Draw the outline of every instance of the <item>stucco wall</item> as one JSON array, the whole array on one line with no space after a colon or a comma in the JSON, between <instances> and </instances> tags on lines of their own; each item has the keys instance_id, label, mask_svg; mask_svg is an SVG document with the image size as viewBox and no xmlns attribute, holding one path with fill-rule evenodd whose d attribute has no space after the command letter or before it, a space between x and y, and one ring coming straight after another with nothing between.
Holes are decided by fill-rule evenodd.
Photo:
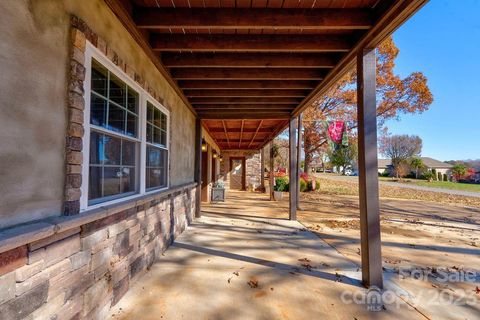
<instances>
[{"instance_id":1,"label":"stucco wall","mask_svg":"<svg viewBox=\"0 0 480 320\"><path fill-rule=\"evenodd\" d=\"M59 215L62 210L65 167L66 88L69 20L69 15L73 14L84 20L94 32L103 37L116 53L162 95L166 107L170 109L172 130L170 152L171 166L170 181L173 186L193 181L194 151L194 117L162 76L102 0L41 0L5 0L0 2L0 119L0 228L49 216Z\"/></svg>"}]
</instances>

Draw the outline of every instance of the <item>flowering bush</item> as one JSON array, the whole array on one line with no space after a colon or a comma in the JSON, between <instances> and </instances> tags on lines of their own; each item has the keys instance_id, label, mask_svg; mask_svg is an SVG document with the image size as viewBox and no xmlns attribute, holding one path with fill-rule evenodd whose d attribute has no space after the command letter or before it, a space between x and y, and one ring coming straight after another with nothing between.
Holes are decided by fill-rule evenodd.
<instances>
[{"instance_id":1,"label":"flowering bush","mask_svg":"<svg viewBox=\"0 0 480 320\"><path fill-rule=\"evenodd\" d=\"M301 173L300 174L300 178L304 180L305 182L309 181L313 180L312 179L307 173L303 172Z\"/></svg>"},{"instance_id":2,"label":"flowering bush","mask_svg":"<svg viewBox=\"0 0 480 320\"><path fill-rule=\"evenodd\" d=\"M274 177L285 177L287 176L286 172L274 172Z\"/></svg>"}]
</instances>

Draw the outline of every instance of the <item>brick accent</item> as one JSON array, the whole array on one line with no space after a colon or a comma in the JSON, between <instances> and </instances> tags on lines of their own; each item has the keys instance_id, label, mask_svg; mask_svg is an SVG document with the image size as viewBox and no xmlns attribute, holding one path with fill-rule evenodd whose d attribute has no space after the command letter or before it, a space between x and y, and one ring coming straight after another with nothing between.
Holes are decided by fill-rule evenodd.
<instances>
[{"instance_id":1,"label":"brick accent","mask_svg":"<svg viewBox=\"0 0 480 320\"><path fill-rule=\"evenodd\" d=\"M156 100L163 104L163 99L154 88L147 83L141 74L137 73L132 66L128 65L116 51L104 39L100 37L83 21L76 16L72 16L70 20L71 29L70 32L70 49L69 53L70 61L70 67L67 88L67 93L68 97L67 101L68 120L66 142L66 173L64 197L64 215L74 215L80 213L81 179L79 184L72 184L72 179L76 179L76 175L81 174L82 170L82 161L84 126L84 115L83 110L85 109L84 88L84 83L86 71L85 66L85 56L86 42L89 42L107 56L108 59L118 66L130 77L144 89Z\"/></svg>"},{"instance_id":2,"label":"brick accent","mask_svg":"<svg viewBox=\"0 0 480 320\"><path fill-rule=\"evenodd\" d=\"M27 262L27 246L23 246L1 253L0 254L0 276L10 272L26 264Z\"/></svg>"},{"instance_id":3,"label":"brick accent","mask_svg":"<svg viewBox=\"0 0 480 320\"><path fill-rule=\"evenodd\" d=\"M83 87L85 78L85 58L84 54L86 45L86 34L77 28L72 27L70 34L70 71L68 81L68 99L67 108L69 117L68 118L66 145L66 167L64 215L73 215L79 213L80 209L81 183L81 177L77 184L71 181L78 180L81 171L83 142L82 139L84 134L83 121L83 111L85 106L84 93ZM71 165L80 166L79 173L72 171Z\"/></svg>"}]
</instances>

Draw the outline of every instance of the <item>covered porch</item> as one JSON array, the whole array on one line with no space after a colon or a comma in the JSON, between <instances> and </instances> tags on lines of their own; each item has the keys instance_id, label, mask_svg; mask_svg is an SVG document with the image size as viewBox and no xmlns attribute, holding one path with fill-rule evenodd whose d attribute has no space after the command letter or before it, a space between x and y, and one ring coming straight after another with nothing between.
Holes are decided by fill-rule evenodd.
<instances>
[{"instance_id":1,"label":"covered porch","mask_svg":"<svg viewBox=\"0 0 480 320\"><path fill-rule=\"evenodd\" d=\"M296 221L288 220L288 205L286 201L278 203L267 201L263 194L232 191L226 203L209 204L202 207L202 217L196 220L175 242L151 268L130 290L110 312L109 319L176 319L187 318L206 319L317 319L327 318L344 319L392 319L425 319L422 315L398 297L381 312L373 313L367 309L368 304L354 303L352 298L365 296L367 292L362 285L358 266Z\"/></svg>"},{"instance_id":2,"label":"covered porch","mask_svg":"<svg viewBox=\"0 0 480 320\"><path fill-rule=\"evenodd\" d=\"M382 265L377 167L376 73L375 47L424 5L428 0L127 0L53 1L16 1L0 3L7 31L1 37L6 49L0 61L9 90L2 103L12 108L3 113L5 174L1 185L7 204L0 213L0 287L0 319L62 318L69 319L103 319L112 317L130 319L186 318L231 319L379 318L412 319L420 316L394 296L399 306L373 315L362 305L350 302L354 295L374 292L373 309L383 308L378 296L385 286ZM361 263L354 264L297 221L302 113L356 65L357 77ZM272 202L272 190L273 174L266 184L265 167L273 168L273 138L289 128L289 201ZM209 203L211 187L221 179L229 188L226 203ZM260 164L250 176L245 170L253 158Z\"/></svg>"}]
</instances>

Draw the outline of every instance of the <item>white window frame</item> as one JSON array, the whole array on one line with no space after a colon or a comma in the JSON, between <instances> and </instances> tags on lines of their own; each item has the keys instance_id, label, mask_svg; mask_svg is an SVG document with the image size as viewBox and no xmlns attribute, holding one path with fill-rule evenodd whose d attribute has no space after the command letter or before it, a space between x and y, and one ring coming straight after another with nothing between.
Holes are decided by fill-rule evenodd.
<instances>
[{"instance_id":1,"label":"white window frame","mask_svg":"<svg viewBox=\"0 0 480 320\"><path fill-rule=\"evenodd\" d=\"M84 99L85 103L84 118L83 153L81 197L80 200L80 210L84 211L134 199L140 196L166 190L170 188L170 174L169 170L170 160L170 111L156 100L144 89L132 79L121 69L111 61L99 50L87 41L85 52L85 62ZM137 190L135 194L106 201L92 205L88 205L88 197L90 157L90 137L91 127L97 131L107 133L140 143L140 148L139 163L136 167L137 183ZM138 93L138 137L134 138L123 134L114 132L107 129L90 124L91 71L92 63L92 59L94 59L134 90ZM168 154L167 161L166 176L167 182L166 187L153 189L146 192L146 116L147 101L167 116L167 139L165 148Z\"/></svg>"}]
</instances>

